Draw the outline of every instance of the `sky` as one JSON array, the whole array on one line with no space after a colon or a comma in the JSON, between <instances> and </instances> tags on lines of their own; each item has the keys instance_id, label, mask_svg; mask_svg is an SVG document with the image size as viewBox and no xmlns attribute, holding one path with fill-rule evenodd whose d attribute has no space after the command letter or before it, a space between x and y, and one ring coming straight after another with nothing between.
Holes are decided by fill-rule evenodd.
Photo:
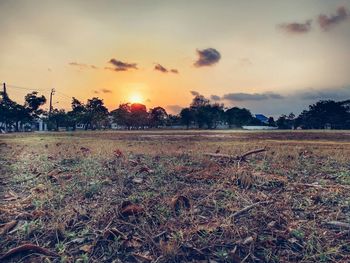
<instances>
[{"instance_id":1,"label":"sky","mask_svg":"<svg viewBox=\"0 0 350 263\"><path fill-rule=\"evenodd\" d=\"M33 89L48 97L51 88L55 88L54 107L68 109L73 96L83 101L93 97L101 97L110 110L117 108L121 102L142 102L148 107L163 106L169 113L177 113L181 107L187 107L195 94L201 94L215 102L224 103L226 107L246 107L254 113L262 113L268 116L276 116L293 112L297 114L319 99L350 100L350 0L310 0L306 1L268 0L176 0L110 0L59 0L0 0L0 82L7 82L9 97L21 101L26 93Z\"/></svg>"}]
</instances>

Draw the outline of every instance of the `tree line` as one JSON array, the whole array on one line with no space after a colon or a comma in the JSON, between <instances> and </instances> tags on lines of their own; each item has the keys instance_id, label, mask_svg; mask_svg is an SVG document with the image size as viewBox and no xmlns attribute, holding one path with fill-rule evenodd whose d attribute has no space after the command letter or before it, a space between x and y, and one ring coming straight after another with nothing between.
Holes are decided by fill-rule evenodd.
<instances>
[{"instance_id":1,"label":"tree line","mask_svg":"<svg viewBox=\"0 0 350 263\"><path fill-rule=\"evenodd\" d=\"M248 109L239 107L225 108L224 104L212 103L202 95L198 95L194 97L189 107L183 108L178 115L172 115L167 113L165 109L159 106L148 110L145 105L138 103L125 103L121 104L115 109L109 112L102 99L96 97L89 99L84 103L73 97L71 104L71 109L67 111L63 109L51 109L48 111L41 109L47 100L43 95L39 96L38 92L34 91L25 96L23 105L17 103L8 97L8 93L0 92L0 128L7 130L12 130L16 131L23 130L25 125L39 119L44 120L48 125L49 130L57 130L61 127L74 130L79 125L84 129L105 129L110 128L112 124L116 124L118 128L133 129L138 129L183 126L188 128L213 129L226 127L233 128L239 128L245 125L262 125L276 127L280 129L293 129L297 128L308 129L322 129L326 128L339 129L350 129L350 100L343 101L323 100L317 102L311 105L298 116L291 113L287 115L282 115L275 121L273 117L269 117L267 122L263 122L252 115Z\"/></svg>"}]
</instances>

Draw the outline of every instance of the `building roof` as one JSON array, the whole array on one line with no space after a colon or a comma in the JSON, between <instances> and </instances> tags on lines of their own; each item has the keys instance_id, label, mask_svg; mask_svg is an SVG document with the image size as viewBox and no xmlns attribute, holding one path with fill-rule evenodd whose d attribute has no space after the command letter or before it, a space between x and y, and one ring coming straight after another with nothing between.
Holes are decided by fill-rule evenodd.
<instances>
[{"instance_id":1,"label":"building roof","mask_svg":"<svg viewBox=\"0 0 350 263\"><path fill-rule=\"evenodd\" d=\"M267 122L268 121L268 117L264 116L266 115L260 114L255 114L255 118L256 118L262 122Z\"/></svg>"}]
</instances>

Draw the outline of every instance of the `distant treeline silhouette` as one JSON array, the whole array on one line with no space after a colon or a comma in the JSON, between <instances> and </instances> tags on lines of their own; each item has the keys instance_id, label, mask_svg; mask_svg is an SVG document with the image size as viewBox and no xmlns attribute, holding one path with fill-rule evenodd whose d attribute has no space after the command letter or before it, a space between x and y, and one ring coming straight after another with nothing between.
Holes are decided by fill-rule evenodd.
<instances>
[{"instance_id":1,"label":"distant treeline silhouette","mask_svg":"<svg viewBox=\"0 0 350 263\"><path fill-rule=\"evenodd\" d=\"M25 103L21 105L10 99L6 92L0 92L0 129L7 131L23 131L34 122L39 121L45 122L50 130L57 130L61 128L73 130L78 127L82 129L105 129L113 127L123 129L134 129L180 127L205 129L228 128L239 128L246 125L278 127L280 129L323 129L327 128L336 129L350 129L350 100L343 101L323 100L317 102L297 116L292 113L288 115L282 115L275 121L273 117L269 117L267 121L262 121L254 117L248 109L235 107L225 109L224 104L212 103L202 95L195 96L189 107L183 108L178 115L169 115L163 107L157 107L147 110L145 105L138 103L121 103L118 108L109 112L102 99L95 97L88 99L85 104L73 97L70 111L50 108L47 112L41 108L47 101L44 96L40 96L34 91L25 96Z\"/></svg>"}]
</instances>

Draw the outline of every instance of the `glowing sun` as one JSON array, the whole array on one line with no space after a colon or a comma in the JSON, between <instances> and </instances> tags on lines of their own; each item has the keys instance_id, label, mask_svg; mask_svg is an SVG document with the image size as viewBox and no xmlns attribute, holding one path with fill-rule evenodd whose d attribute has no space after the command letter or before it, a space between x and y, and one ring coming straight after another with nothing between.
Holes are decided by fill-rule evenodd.
<instances>
[{"instance_id":1,"label":"glowing sun","mask_svg":"<svg viewBox=\"0 0 350 263\"><path fill-rule=\"evenodd\" d=\"M142 97L139 93L134 93L132 94L131 94L129 98L131 103L141 103L143 102L143 98Z\"/></svg>"}]
</instances>

